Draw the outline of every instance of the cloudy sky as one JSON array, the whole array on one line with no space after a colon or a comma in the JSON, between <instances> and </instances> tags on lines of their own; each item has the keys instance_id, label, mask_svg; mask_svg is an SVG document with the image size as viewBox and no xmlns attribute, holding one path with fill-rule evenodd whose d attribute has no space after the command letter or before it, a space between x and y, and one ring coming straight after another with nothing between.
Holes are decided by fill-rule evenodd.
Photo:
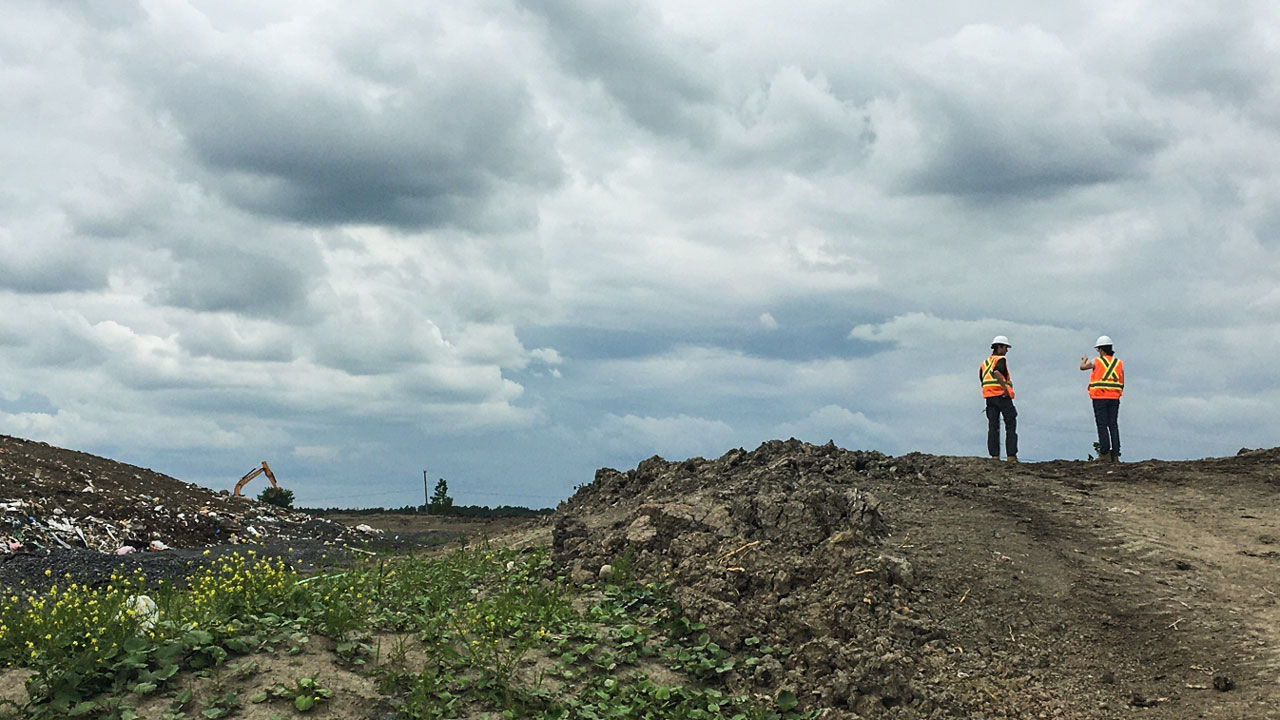
<instances>
[{"instance_id":1,"label":"cloudy sky","mask_svg":"<svg viewBox=\"0 0 1280 720\"><path fill-rule=\"evenodd\" d=\"M986 454L977 369L993 334L1010 336L1024 460L1083 459L1095 438L1080 360L1101 332L1112 336L1129 375L1120 421L1126 459L1209 457L1280 444L1280 397L1273 368L1280 349L1280 6L1269 2L923 2L609 0L479 0L464 3L205 0L91 2L8 0L0 47L0 432L111 457L221 489L265 459L302 504L359 506L421 503L423 475L446 478L457 503L553 506L604 466L624 469L653 454L676 460L787 437L891 453Z\"/></svg>"}]
</instances>

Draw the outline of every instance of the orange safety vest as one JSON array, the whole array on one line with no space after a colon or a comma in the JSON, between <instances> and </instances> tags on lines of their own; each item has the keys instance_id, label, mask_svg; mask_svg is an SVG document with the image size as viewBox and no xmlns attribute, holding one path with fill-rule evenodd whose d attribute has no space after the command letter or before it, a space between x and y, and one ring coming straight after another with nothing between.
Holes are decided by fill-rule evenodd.
<instances>
[{"instance_id":1,"label":"orange safety vest","mask_svg":"<svg viewBox=\"0 0 1280 720\"><path fill-rule=\"evenodd\" d=\"M1104 356L1095 358L1088 387L1089 397L1096 399L1120 399L1124 388L1124 371L1122 361L1114 356Z\"/></svg>"},{"instance_id":2,"label":"orange safety vest","mask_svg":"<svg viewBox=\"0 0 1280 720\"><path fill-rule=\"evenodd\" d=\"M1005 356L992 355L980 365L980 372L981 386L983 397L996 397L1005 395L1001 381L994 375L996 363ZM1006 370L1005 374L1008 387L1008 395L1011 399L1015 396L1006 360Z\"/></svg>"}]
</instances>

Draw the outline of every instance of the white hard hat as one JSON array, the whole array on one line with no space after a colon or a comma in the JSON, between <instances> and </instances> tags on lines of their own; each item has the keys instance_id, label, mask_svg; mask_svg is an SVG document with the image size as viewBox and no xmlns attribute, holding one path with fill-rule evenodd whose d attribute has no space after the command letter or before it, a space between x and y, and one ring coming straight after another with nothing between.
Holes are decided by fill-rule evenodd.
<instances>
[{"instance_id":1,"label":"white hard hat","mask_svg":"<svg viewBox=\"0 0 1280 720\"><path fill-rule=\"evenodd\" d=\"M1002 335L996 335L991 342L991 345L1002 345L1012 347L1007 337Z\"/></svg>"},{"instance_id":2,"label":"white hard hat","mask_svg":"<svg viewBox=\"0 0 1280 720\"><path fill-rule=\"evenodd\" d=\"M1108 336L1104 335L1100 335L1095 344L1095 348L1104 346L1108 346L1113 345L1112 339Z\"/></svg>"}]
</instances>

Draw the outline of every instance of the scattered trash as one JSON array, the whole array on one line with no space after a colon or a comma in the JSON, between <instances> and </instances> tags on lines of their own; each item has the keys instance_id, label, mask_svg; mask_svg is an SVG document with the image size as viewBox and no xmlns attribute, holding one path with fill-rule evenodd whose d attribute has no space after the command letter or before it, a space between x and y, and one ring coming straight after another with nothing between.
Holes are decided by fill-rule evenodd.
<instances>
[{"instance_id":1,"label":"scattered trash","mask_svg":"<svg viewBox=\"0 0 1280 720\"><path fill-rule=\"evenodd\" d=\"M369 530L357 531L339 523L184 482L156 472L38 442L0 435L0 446L7 454L0 471L0 555L50 548L89 550L110 555L144 549L203 548L235 542L285 542L316 540L359 543Z\"/></svg>"},{"instance_id":2,"label":"scattered trash","mask_svg":"<svg viewBox=\"0 0 1280 720\"><path fill-rule=\"evenodd\" d=\"M361 532L375 534L384 532L382 530L374 528L366 524L360 524L355 526L356 530Z\"/></svg>"},{"instance_id":3,"label":"scattered trash","mask_svg":"<svg viewBox=\"0 0 1280 720\"><path fill-rule=\"evenodd\" d=\"M157 605L149 596L144 595L132 596L126 600L126 610L138 621L140 630L145 631L151 630L156 624L159 613Z\"/></svg>"},{"instance_id":4,"label":"scattered trash","mask_svg":"<svg viewBox=\"0 0 1280 720\"><path fill-rule=\"evenodd\" d=\"M115 554L119 555L123 555L135 552L136 549L132 546L124 545L126 546L122 546L115 551Z\"/></svg>"}]
</instances>

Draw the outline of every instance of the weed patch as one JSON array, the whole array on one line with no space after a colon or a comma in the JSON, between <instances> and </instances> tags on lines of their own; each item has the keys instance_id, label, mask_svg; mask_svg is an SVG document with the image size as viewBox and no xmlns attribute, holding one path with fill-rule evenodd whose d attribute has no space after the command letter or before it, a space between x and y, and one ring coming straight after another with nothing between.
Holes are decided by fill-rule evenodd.
<instances>
[{"instance_id":1,"label":"weed patch","mask_svg":"<svg viewBox=\"0 0 1280 720\"><path fill-rule=\"evenodd\" d=\"M685 619L665 586L636 581L624 560L608 585L587 594L558 576L545 549L521 552L483 547L439 557L381 558L316 575L302 576L275 558L231 554L216 560L181 583L149 583L142 575L114 576L100 588L71 584L38 593L11 593L0 612L0 664L29 669L28 704L16 708L25 717L137 717L129 702L149 695L170 699L165 717L232 717L259 703L275 711L306 713L329 702L334 693L314 675L278 681L251 695L241 691L260 670L252 656L259 653L298 654L316 637L331 638L333 664L354 668L376 679L384 701L401 718L449 718L482 711L513 718L795 718L794 703L730 693L722 677L740 661L712 641L702 627ZM198 696L174 678L216 670L214 683ZM375 636L397 638L384 652Z\"/></svg>"}]
</instances>

